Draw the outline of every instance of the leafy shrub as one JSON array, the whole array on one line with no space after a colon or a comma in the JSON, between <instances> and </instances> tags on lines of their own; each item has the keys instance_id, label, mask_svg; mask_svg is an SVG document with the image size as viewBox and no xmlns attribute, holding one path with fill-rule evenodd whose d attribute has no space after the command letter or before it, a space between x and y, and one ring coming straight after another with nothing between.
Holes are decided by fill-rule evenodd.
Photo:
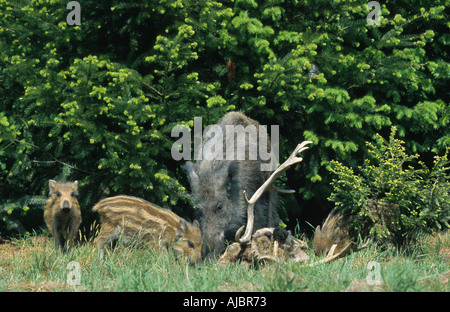
<instances>
[{"instance_id":1,"label":"leafy shrub","mask_svg":"<svg viewBox=\"0 0 450 312\"><path fill-rule=\"evenodd\" d=\"M391 135L388 142L378 135L375 144L367 143L370 158L365 160L363 166L359 166L356 173L350 168L336 161L331 162L330 171L338 177L332 181L333 192L329 199L335 203L336 208L355 217L352 227L354 237L358 234L369 235L380 240L386 240L400 244L416 237L420 233L449 228L450 212L450 182L448 178L448 148L445 156L435 156L434 166L431 170L422 162L418 160L419 155L408 155L405 150L404 142L395 138L396 128L392 127Z\"/></svg>"}]
</instances>

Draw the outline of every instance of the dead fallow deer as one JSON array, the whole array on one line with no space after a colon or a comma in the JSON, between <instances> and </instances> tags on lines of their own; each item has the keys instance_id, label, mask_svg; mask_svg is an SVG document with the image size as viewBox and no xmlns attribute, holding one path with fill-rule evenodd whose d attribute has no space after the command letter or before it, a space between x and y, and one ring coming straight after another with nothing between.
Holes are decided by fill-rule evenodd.
<instances>
[{"instance_id":1,"label":"dead fallow deer","mask_svg":"<svg viewBox=\"0 0 450 312\"><path fill-rule=\"evenodd\" d=\"M288 159L273 172L270 176L256 191L249 200L244 189L243 194L247 207L247 226L242 226L236 233L235 238L236 242L228 246L224 254L220 257L219 262L222 263L235 262L239 259L246 263L262 260L265 261L273 261L281 257L288 258L298 262L304 262L309 258L303 250L307 248L307 244L293 237L288 231L284 231L279 228L261 228L252 235L254 224L254 206L258 199L267 191L272 191L286 193L294 193L294 190L282 190L273 186L273 182L286 170L291 166L304 160L296 155L309 148L307 145L313 143L310 141L305 141L298 145ZM241 238L241 235L245 227L245 233Z\"/></svg>"},{"instance_id":2,"label":"dead fallow deer","mask_svg":"<svg viewBox=\"0 0 450 312\"><path fill-rule=\"evenodd\" d=\"M309 148L307 145L314 143L310 141L305 141L297 145L297 146L293 152L285 162L279 166L265 182L253 195L250 199L247 198L245 190L243 193L244 198L247 204L247 225L245 228L245 232L242 237L240 237L243 230L244 226L239 229L236 233L236 239L240 244L242 246L246 246L252 249L252 238L256 237L254 234L252 237L254 218L254 205L256 202L262 195L266 191L273 191L285 193L294 193L294 190L282 190L273 186L274 181L285 171L291 166L300 162L304 159L298 155ZM332 245L326 257L318 262L310 264L310 266L316 265L320 263L326 263L345 256L352 251L358 251L366 248L370 242L368 240L363 246L358 247L356 243L350 241L344 245L342 249L336 251L337 244ZM276 251L276 240L274 244Z\"/></svg>"}]
</instances>

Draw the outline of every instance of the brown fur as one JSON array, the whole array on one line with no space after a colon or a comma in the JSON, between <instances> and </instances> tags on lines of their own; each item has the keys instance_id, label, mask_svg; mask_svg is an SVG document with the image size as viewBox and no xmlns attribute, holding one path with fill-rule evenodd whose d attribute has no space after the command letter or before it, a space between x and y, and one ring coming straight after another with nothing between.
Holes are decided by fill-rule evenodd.
<instances>
[{"instance_id":1,"label":"brown fur","mask_svg":"<svg viewBox=\"0 0 450 312\"><path fill-rule=\"evenodd\" d=\"M340 212L334 209L328 216L325 221L321 229L318 225L315 232L314 241L313 239L315 254L320 255L327 254L330 249L332 245L337 244L337 246L334 253L337 254L343 249L350 243L349 226L352 219L349 215L345 215Z\"/></svg>"},{"instance_id":2,"label":"brown fur","mask_svg":"<svg viewBox=\"0 0 450 312\"><path fill-rule=\"evenodd\" d=\"M101 231L98 240L99 252L101 259L103 256L103 250L105 246L114 242L120 237L124 243L144 242L159 246L167 246L170 244L174 251L179 254L183 254L189 258L194 262L198 262L201 258L201 254L202 242L200 229L197 220L192 225L171 211L160 207L152 203L136 197L121 195L104 199L99 202L93 207L93 211L99 212L101 224Z\"/></svg>"},{"instance_id":3,"label":"brown fur","mask_svg":"<svg viewBox=\"0 0 450 312\"><path fill-rule=\"evenodd\" d=\"M316 255L327 254L333 244L338 244L333 254L337 254L351 242L349 231L349 227L353 220L353 216L344 214L336 210L333 210L326 219L322 227L318 226L315 233L314 240L314 247ZM369 198L364 208L366 212L371 218L374 223L380 226L383 225L389 230L391 230L393 221L400 208L397 204L393 204L381 199L374 200ZM367 233L361 233L364 236L369 234ZM395 238L391 237L392 241ZM357 246L355 243L353 247Z\"/></svg>"},{"instance_id":4,"label":"brown fur","mask_svg":"<svg viewBox=\"0 0 450 312\"><path fill-rule=\"evenodd\" d=\"M56 248L60 248L64 251L70 247L73 239L77 233L81 222L81 213L79 203L75 197L78 193L78 182L57 182L53 180L49 180L50 197L45 205L44 214L44 219L47 226L52 235L54 236Z\"/></svg>"}]
</instances>

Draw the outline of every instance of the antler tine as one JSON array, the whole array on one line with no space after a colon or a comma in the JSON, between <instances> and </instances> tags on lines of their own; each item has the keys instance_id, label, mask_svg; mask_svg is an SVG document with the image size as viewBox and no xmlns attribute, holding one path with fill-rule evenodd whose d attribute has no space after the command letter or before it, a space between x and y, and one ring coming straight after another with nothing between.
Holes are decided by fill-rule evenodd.
<instances>
[{"instance_id":1,"label":"antler tine","mask_svg":"<svg viewBox=\"0 0 450 312\"><path fill-rule=\"evenodd\" d=\"M328 253L327 254L326 258L331 258L334 254L335 250L337 246L337 244L333 244Z\"/></svg>"},{"instance_id":2,"label":"antler tine","mask_svg":"<svg viewBox=\"0 0 450 312\"><path fill-rule=\"evenodd\" d=\"M309 149L308 144L312 144L314 142L310 141L305 141L299 144L298 144L294 151L291 155L290 157L294 157L301 160L298 161L300 161L303 159L300 157L295 157L295 155L297 155L307 149Z\"/></svg>"},{"instance_id":3,"label":"antler tine","mask_svg":"<svg viewBox=\"0 0 450 312\"><path fill-rule=\"evenodd\" d=\"M269 191L273 192L277 192L286 194L290 194L295 193L295 190L287 190L281 189L272 185L269 190Z\"/></svg>"},{"instance_id":4,"label":"antler tine","mask_svg":"<svg viewBox=\"0 0 450 312\"><path fill-rule=\"evenodd\" d=\"M250 200L247 198L245 190L243 193L244 197L247 204L247 224L244 235L239 241L240 243L244 244L250 242L251 235L253 230L254 220L254 205L256 202L266 190L275 189L272 185L275 180L286 170L291 166L302 161L304 159L296 156L300 153L309 148L307 145L314 143L310 141L305 141L297 145L293 152L285 162L278 167L264 183L253 195Z\"/></svg>"},{"instance_id":5,"label":"antler tine","mask_svg":"<svg viewBox=\"0 0 450 312\"><path fill-rule=\"evenodd\" d=\"M334 254L334 251L337 245L335 244L333 245L325 258L321 260L311 264L308 266L314 266L318 264L325 263L327 263L336 259L343 257L349 253L351 249L351 243L349 243L343 250L336 254Z\"/></svg>"},{"instance_id":6,"label":"antler tine","mask_svg":"<svg viewBox=\"0 0 450 312\"><path fill-rule=\"evenodd\" d=\"M273 174L273 175L277 172L278 172L277 177L289 167L293 165L300 162L304 159L301 157L297 157L297 155L306 150L310 148L306 145L314 143L311 141L305 141L301 143L297 145L297 146L292 153L284 163L278 168L277 169Z\"/></svg>"},{"instance_id":7,"label":"antler tine","mask_svg":"<svg viewBox=\"0 0 450 312\"><path fill-rule=\"evenodd\" d=\"M359 251L364 249L367 248L369 243L370 243L371 239L369 238L364 244L363 246L359 247L358 247L356 251Z\"/></svg>"},{"instance_id":8,"label":"antler tine","mask_svg":"<svg viewBox=\"0 0 450 312\"><path fill-rule=\"evenodd\" d=\"M351 242L342 250L338 253L334 255L334 251L337 245L335 244L333 245L325 258L321 260L311 264L308 266L313 266L322 263L327 263L332 261L343 257L350 253L352 250L356 252L364 249L367 248L370 241L370 239L368 239L364 245L360 247L355 248L356 244L357 243Z\"/></svg>"},{"instance_id":9,"label":"antler tine","mask_svg":"<svg viewBox=\"0 0 450 312\"><path fill-rule=\"evenodd\" d=\"M235 241L239 241L240 237L242 233L245 228L245 225L241 226L236 232L235 237Z\"/></svg>"}]
</instances>

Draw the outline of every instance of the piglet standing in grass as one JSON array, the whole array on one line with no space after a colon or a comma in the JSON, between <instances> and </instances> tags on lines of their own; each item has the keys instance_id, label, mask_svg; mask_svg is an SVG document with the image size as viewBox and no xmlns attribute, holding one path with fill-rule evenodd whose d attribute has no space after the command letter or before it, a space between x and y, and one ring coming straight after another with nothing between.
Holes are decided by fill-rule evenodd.
<instances>
[{"instance_id":1,"label":"piglet standing in grass","mask_svg":"<svg viewBox=\"0 0 450 312\"><path fill-rule=\"evenodd\" d=\"M61 248L62 251L67 251L69 248L78 230L81 223L81 213L79 204L75 196L78 195L78 182L57 182L54 180L49 180L50 197L47 201L44 211L44 219L47 226L54 238L56 248Z\"/></svg>"},{"instance_id":2,"label":"piglet standing in grass","mask_svg":"<svg viewBox=\"0 0 450 312\"><path fill-rule=\"evenodd\" d=\"M145 243L151 245L164 247L172 250L178 255L184 255L194 263L201 261L202 241L200 227L197 221L192 224L188 222L171 211L160 207L143 199L131 196L121 195L103 199L95 205L92 210L100 215L101 229L98 241L100 259L104 257L104 247L115 242L120 238L123 243L128 244L132 244Z\"/></svg>"}]
</instances>

